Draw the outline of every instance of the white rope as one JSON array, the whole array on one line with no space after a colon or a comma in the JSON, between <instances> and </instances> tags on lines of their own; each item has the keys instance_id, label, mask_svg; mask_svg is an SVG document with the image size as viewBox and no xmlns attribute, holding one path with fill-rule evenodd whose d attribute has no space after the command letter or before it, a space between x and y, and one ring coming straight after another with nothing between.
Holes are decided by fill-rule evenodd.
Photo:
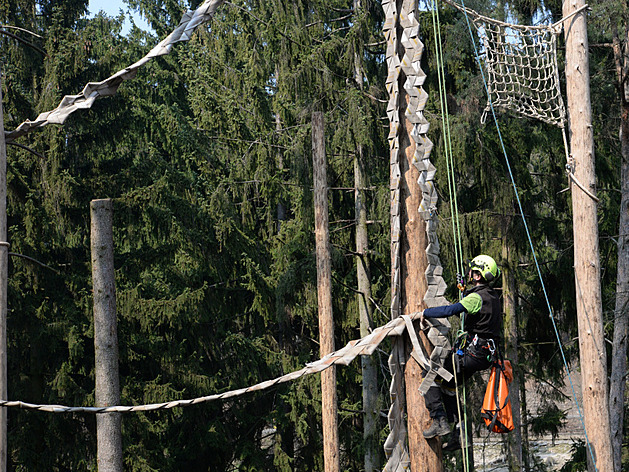
<instances>
[{"instance_id":1,"label":"white rope","mask_svg":"<svg viewBox=\"0 0 629 472\"><path fill-rule=\"evenodd\" d=\"M572 182L594 201L598 204L600 201L598 197L597 197L582 185L580 181L576 177L573 172L574 168L574 160L571 156L569 150L567 138L565 129L562 129L563 138L564 146L566 157L566 164L565 168L569 179ZM571 185L569 189L572 189Z\"/></svg>"},{"instance_id":2,"label":"white rope","mask_svg":"<svg viewBox=\"0 0 629 472\"><path fill-rule=\"evenodd\" d=\"M600 199L597 197L587 189L581 183L576 177L568 168L566 165L567 169L567 173L572 182L576 184L580 189L594 201L597 203L600 203Z\"/></svg>"},{"instance_id":3,"label":"white rope","mask_svg":"<svg viewBox=\"0 0 629 472\"><path fill-rule=\"evenodd\" d=\"M10 142L28 133L32 130L50 124L63 124L69 115L79 109L89 109L97 98L114 95L121 83L135 77L139 68L155 57L168 54L175 43L190 40L195 30L201 25L209 21L224 0L205 0L203 4L193 11L188 11L183 15L179 24L175 30L150 51L145 57L101 82L91 82L86 85L81 93L77 95L66 95L57 107L53 110L42 113L33 121L27 120L18 126L15 130L10 132L4 131L6 141Z\"/></svg>"},{"instance_id":4,"label":"white rope","mask_svg":"<svg viewBox=\"0 0 629 472\"><path fill-rule=\"evenodd\" d=\"M81 407L73 407L61 405L41 404L36 404L19 401L0 401L0 407L8 408L12 407L54 413L122 413L161 410L192 405L235 397L251 392L264 390L278 384L294 380L304 376L320 372L334 365L347 365L359 355L371 355L385 338L389 336L400 336L406 329L406 323L402 317L398 317L385 325L377 328L368 335L360 339L351 341L341 349L329 354L299 370L274 379L265 381L248 387L221 393L190 399L178 400L161 403L131 406ZM407 317L411 320L419 319L421 312L416 312Z\"/></svg>"}]
</instances>

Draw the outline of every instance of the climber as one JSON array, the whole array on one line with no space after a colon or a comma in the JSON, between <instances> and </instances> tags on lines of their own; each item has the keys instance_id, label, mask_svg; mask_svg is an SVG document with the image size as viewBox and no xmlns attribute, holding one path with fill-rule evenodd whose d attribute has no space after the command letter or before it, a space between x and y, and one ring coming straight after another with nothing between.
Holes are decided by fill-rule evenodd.
<instances>
[{"instance_id":1,"label":"climber","mask_svg":"<svg viewBox=\"0 0 629 472\"><path fill-rule=\"evenodd\" d=\"M459 337L453 348L454 356L448 355L444 365L445 369L457 376L449 382L442 381L440 385L432 385L423 397L432 421L430 427L423 432L424 437L428 439L449 434L450 430L448 420L458 424L455 390L456 384L463 384L473 373L491 368L495 353L500 345L502 326L502 311L499 297L490 285L500 276L500 270L492 257L485 255L478 255L468 265L466 289L460 302L454 304L425 309L421 317L421 322L423 326L425 318L440 318L464 314L463 335ZM460 447L456 426L450 441L443 449L452 450Z\"/></svg>"}]
</instances>

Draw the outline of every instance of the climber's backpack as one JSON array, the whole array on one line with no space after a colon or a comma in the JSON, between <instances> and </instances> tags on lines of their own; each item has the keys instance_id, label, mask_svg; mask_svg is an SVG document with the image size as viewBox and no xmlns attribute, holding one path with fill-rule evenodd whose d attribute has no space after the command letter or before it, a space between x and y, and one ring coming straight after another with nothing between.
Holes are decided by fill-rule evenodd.
<instances>
[{"instance_id":1,"label":"climber's backpack","mask_svg":"<svg viewBox=\"0 0 629 472\"><path fill-rule=\"evenodd\" d=\"M513 417L509 393L508 385L513 379L513 373L510 361L506 360L498 360L493 364L487 386L481 411L481 416L484 420L489 430L498 433L508 433L514 429Z\"/></svg>"}]
</instances>

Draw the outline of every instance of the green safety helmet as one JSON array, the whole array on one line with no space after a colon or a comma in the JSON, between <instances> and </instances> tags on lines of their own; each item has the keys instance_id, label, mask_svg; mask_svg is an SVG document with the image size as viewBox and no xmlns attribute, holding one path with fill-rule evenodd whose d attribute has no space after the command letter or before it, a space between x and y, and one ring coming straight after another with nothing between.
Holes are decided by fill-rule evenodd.
<instances>
[{"instance_id":1,"label":"green safety helmet","mask_svg":"<svg viewBox=\"0 0 629 472\"><path fill-rule=\"evenodd\" d=\"M487 282L491 282L500 276L500 270L497 265L495 261L492 257L485 255L477 255L469 264L469 271L478 271Z\"/></svg>"}]
</instances>

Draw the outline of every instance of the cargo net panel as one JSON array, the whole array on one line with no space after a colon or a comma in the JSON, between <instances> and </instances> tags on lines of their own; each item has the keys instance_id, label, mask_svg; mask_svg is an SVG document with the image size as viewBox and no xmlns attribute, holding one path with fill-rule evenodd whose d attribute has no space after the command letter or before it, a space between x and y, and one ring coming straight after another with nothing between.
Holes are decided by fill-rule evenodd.
<instances>
[{"instance_id":1,"label":"cargo net panel","mask_svg":"<svg viewBox=\"0 0 629 472\"><path fill-rule=\"evenodd\" d=\"M556 47L557 36L561 30L561 26L529 26L513 25L495 21L490 21L485 17L477 17L474 21L479 37L483 45L487 75L489 98L484 115L491 111L491 107L515 111L518 114L543 121L563 128L565 121L565 108L560 89Z\"/></svg>"}]
</instances>

